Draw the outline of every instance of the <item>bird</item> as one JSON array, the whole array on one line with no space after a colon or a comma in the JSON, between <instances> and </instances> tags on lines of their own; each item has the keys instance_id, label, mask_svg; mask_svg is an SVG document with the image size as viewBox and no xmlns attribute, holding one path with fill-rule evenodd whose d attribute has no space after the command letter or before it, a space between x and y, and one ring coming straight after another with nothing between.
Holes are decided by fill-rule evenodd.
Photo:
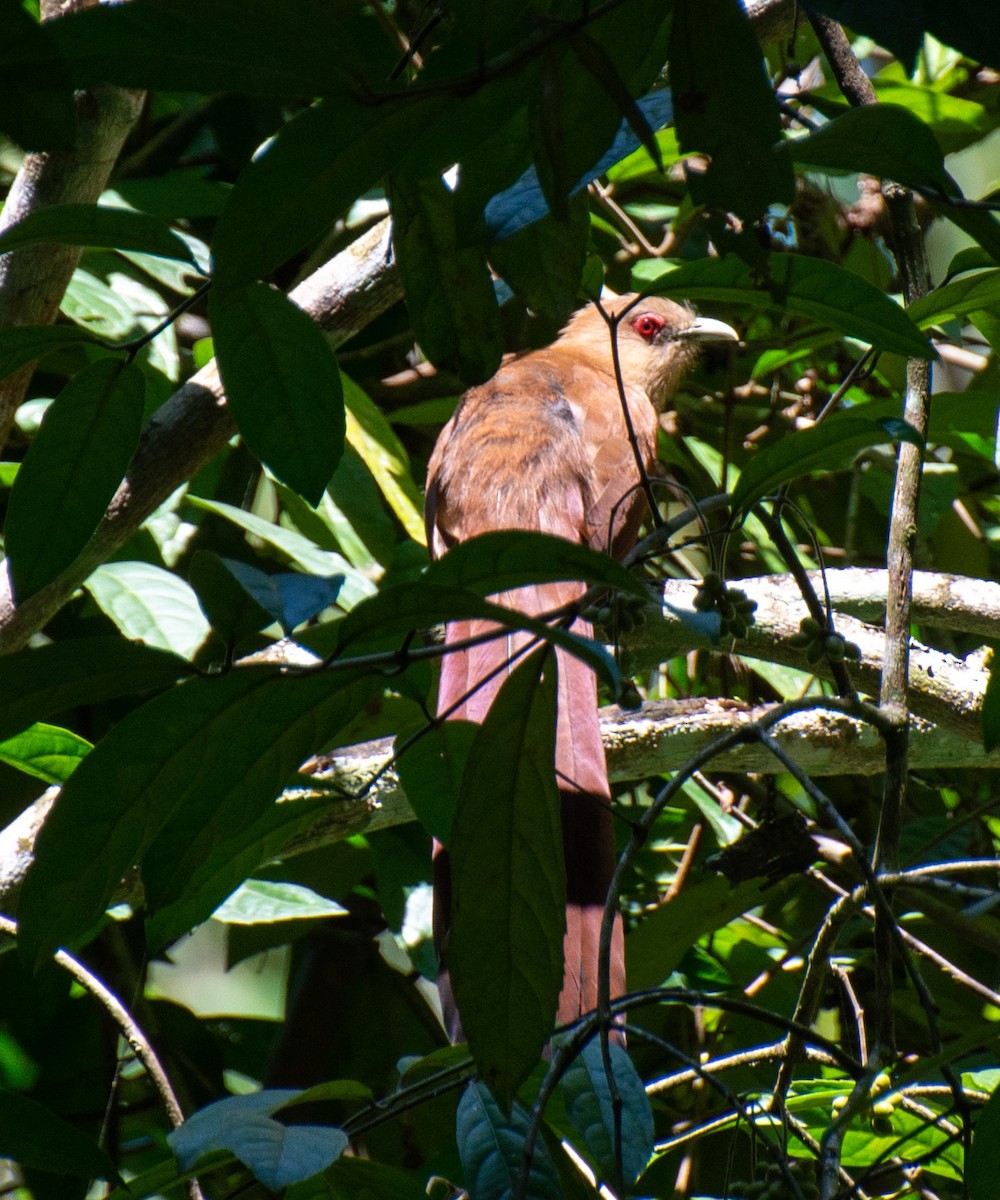
<instances>
[{"instance_id":1,"label":"bird","mask_svg":"<svg viewBox=\"0 0 1000 1200\"><path fill-rule=\"evenodd\" d=\"M538 530L623 557L635 542L647 509L635 452L648 473L655 473L659 414L706 341L739 340L732 327L666 299L628 294L586 306L574 314L552 345L508 358L489 381L465 392L439 436L428 464L425 515L429 552L436 559L457 543L494 530ZM564 975L556 1015L557 1025L570 1023L597 1006L599 928L616 860L611 795L599 724L596 676L587 664L559 649L555 768L560 799L566 880ZM512 652L525 638L494 639L443 654L436 714L481 723L510 668ZM434 845L434 940L440 963L438 981L445 1029L453 1042L465 1040L447 966L452 882L447 849ZM580 582L555 582L521 588L491 599L537 617L579 600L585 588ZM612 998L625 993L624 941L620 915L614 929L610 969ZM446 626L445 647L485 631L483 622L455 621ZM577 616L572 631L591 637L591 625ZM634 451L623 411L623 392L634 434ZM622 389L616 378L613 338L616 344Z\"/></svg>"}]
</instances>

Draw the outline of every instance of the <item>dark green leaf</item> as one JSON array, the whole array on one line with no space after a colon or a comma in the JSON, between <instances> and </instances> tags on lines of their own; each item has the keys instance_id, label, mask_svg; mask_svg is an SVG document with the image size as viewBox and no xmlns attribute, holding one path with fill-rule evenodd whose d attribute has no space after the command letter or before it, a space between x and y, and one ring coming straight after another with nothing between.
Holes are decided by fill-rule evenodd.
<instances>
[{"instance_id":1,"label":"dark green leaf","mask_svg":"<svg viewBox=\"0 0 1000 1200\"><path fill-rule=\"evenodd\" d=\"M600 1042L596 1037L588 1043L570 1065L560 1081L559 1088L571 1128L579 1137L570 1137L575 1148L582 1152L594 1168L600 1180L613 1184L619 1177L619 1167L625 1187L629 1190L645 1169L653 1152L654 1140L653 1116L643 1084L629 1056L621 1046L613 1043L608 1046L615 1087L621 1103L620 1116L616 1115ZM616 1152L616 1141L620 1138L620 1155Z\"/></svg>"},{"instance_id":2,"label":"dark green leaf","mask_svg":"<svg viewBox=\"0 0 1000 1200\"><path fill-rule=\"evenodd\" d=\"M425 732L411 745L404 749L397 760L396 769L410 805L424 828L446 847L450 842L451 829L460 794L463 773L478 726L469 721L449 720Z\"/></svg>"},{"instance_id":3,"label":"dark green leaf","mask_svg":"<svg viewBox=\"0 0 1000 1200\"><path fill-rule=\"evenodd\" d=\"M981 309L994 309L1000 302L1000 270L995 269L966 275L932 290L909 307L908 314L915 323L925 329L939 322L962 317Z\"/></svg>"},{"instance_id":4,"label":"dark green leaf","mask_svg":"<svg viewBox=\"0 0 1000 1200\"><path fill-rule=\"evenodd\" d=\"M956 47L975 60L1000 68L1000 35L991 9L979 0L924 0L918 5L905 0L886 0L874 5L865 0L806 0L806 9L827 15L860 33L868 34L881 45L889 47L910 73L927 31L947 45Z\"/></svg>"},{"instance_id":5,"label":"dark green leaf","mask_svg":"<svg viewBox=\"0 0 1000 1200\"><path fill-rule=\"evenodd\" d=\"M164 688L191 672L190 663L174 655L114 636L64 641L0 657L0 737L6 737L23 730L37 721L53 717L71 708Z\"/></svg>"},{"instance_id":6,"label":"dark green leaf","mask_svg":"<svg viewBox=\"0 0 1000 1200\"><path fill-rule=\"evenodd\" d=\"M989 679L983 701L981 716L981 725L984 751L988 754L1000 746L1000 665L996 662L995 652L990 667Z\"/></svg>"},{"instance_id":7,"label":"dark green leaf","mask_svg":"<svg viewBox=\"0 0 1000 1200\"><path fill-rule=\"evenodd\" d=\"M860 451L893 440L893 436L880 424L861 417L845 416L835 422L830 422L797 432L768 447L752 459L742 473L732 496L733 510L745 512L782 484L815 471L830 471L849 464Z\"/></svg>"},{"instance_id":8,"label":"dark green leaf","mask_svg":"<svg viewBox=\"0 0 1000 1200\"><path fill-rule=\"evenodd\" d=\"M344 575L317 576L298 573L281 573L270 575L248 564L224 558L222 562L244 590L280 624L286 636L290 636L294 629L335 602L344 582Z\"/></svg>"},{"instance_id":9,"label":"dark green leaf","mask_svg":"<svg viewBox=\"0 0 1000 1200\"><path fill-rule=\"evenodd\" d=\"M243 638L257 632L272 623L273 615L260 606L237 581L218 555L204 550L195 550L189 570L189 582L197 595L199 605L216 633L231 647Z\"/></svg>"},{"instance_id":10,"label":"dark green leaf","mask_svg":"<svg viewBox=\"0 0 1000 1200\"><path fill-rule=\"evenodd\" d=\"M480 599L474 591L439 585L427 581L390 587L359 604L338 625L338 643L341 654L372 643L384 645L386 640L441 621L475 619L494 622L500 627L526 630L565 649L588 664L604 681L616 688L620 677L612 656L597 642L552 625L514 609Z\"/></svg>"},{"instance_id":11,"label":"dark green leaf","mask_svg":"<svg viewBox=\"0 0 1000 1200\"><path fill-rule=\"evenodd\" d=\"M76 128L76 110L65 66L55 53L48 21L41 25L17 0L1 0L0 5L0 27L5 32L0 48L0 127L25 151L40 151L71 148L73 144ZM37 81L37 89L13 77L9 69L10 62L22 59L29 60L36 56L50 59L48 68Z\"/></svg>"},{"instance_id":12,"label":"dark green leaf","mask_svg":"<svg viewBox=\"0 0 1000 1200\"><path fill-rule=\"evenodd\" d=\"M364 685L375 683L356 674L279 677L273 669L243 668L220 677L190 680L128 714L77 768L38 837L35 861L28 873L20 901L21 947L34 963L62 944L70 944L97 923L128 868L138 861L168 822L184 818L194 830L249 826L270 805L299 765L356 712L360 694L369 694ZM192 835L185 850L197 862Z\"/></svg>"},{"instance_id":13,"label":"dark green leaf","mask_svg":"<svg viewBox=\"0 0 1000 1200\"><path fill-rule=\"evenodd\" d=\"M979 1113L974 1128L972 1147L967 1165L966 1181L969 1193L969 1200L994 1200L997 1181L1000 1176L1000 1091L995 1090Z\"/></svg>"},{"instance_id":14,"label":"dark green leaf","mask_svg":"<svg viewBox=\"0 0 1000 1200\"><path fill-rule=\"evenodd\" d=\"M621 77L612 58L600 44L583 32L578 32L570 36L570 44L574 53L585 70L589 72L605 91L640 143L647 150L657 167L662 173L663 165L654 133L644 114Z\"/></svg>"},{"instance_id":15,"label":"dark green leaf","mask_svg":"<svg viewBox=\"0 0 1000 1200\"><path fill-rule=\"evenodd\" d=\"M920 119L906 109L894 104L881 103L848 110L809 136L785 140L778 151L798 164L814 168L862 172L916 188L931 188L946 194L961 195L960 190L945 169L942 151L934 135Z\"/></svg>"},{"instance_id":16,"label":"dark green leaf","mask_svg":"<svg viewBox=\"0 0 1000 1200\"><path fill-rule=\"evenodd\" d=\"M19 471L11 493L5 526L5 539L15 595L20 602L50 582L75 559L99 523L123 477L139 440L144 405L145 379L139 367L114 358L103 358L76 375L47 410L43 423Z\"/></svg>"},{"instance_id":17,"label":"dark green leaf","mask_svg":"<svg viewBox=\"0 0 1000 1200\"><path fill-rule=\"evenodd\" d=\"M547 648L531 655L510 674L498 693L469 753L451 838L452 904L449 955L452 982L466 1037L480 1073L502 1106L509 1106L518 1087L534 1067L552 1030L562 980L565 888L559 797L554 770L557 671L553 653Z\"/></svg>"},{"instance_id":18,"label":"dark green leaf","mask_svg":"<svg viewBox=\"0 0 1000 1200\"><path fill-rule=\"evenodd\" d=\"M81 760L92 748L91 743L66 729L41 723L37 723L20 733L0 741L0 761L50 784L63 784Z\"/></svg>"},{"instance_id":19,"label":"dark green leaf","mask_svg":"<svg viewBox=\"0 0 1000 1200\"><path fill-rule=\"evenodd\" d=\"M278 0L214 0L209 6L193 0L139 0L134 4L78 10L50 23L55 51L4 55L4 67L13 79L43 88L54 66L68 68L75 87L114 82L124 87L243 93L270 96L305 96L344 91L367 68L377 80L386 78L396 53L372 17L364 20L357 5L304 0L292 10Z\"/></svg>"},{"instance_id":20,"label":"dark green leaf","mask_svg":"<svg viewBox=\"0 0 1000 1200\"><path fill-rule=\"evenodd\" d=\"M213 246L217 276L223 286L241 285L269 273L329 227L348 206L398 164L398 160L442 102L428 99L402 105L360 105L344 98L333 104L320 104L302 111L286 124L265 151L243 170L217 226Z\"/></svg>"},{"instance_id":21,"label":"dark green leaf","mask_svg":"<svg viewBox=\"0 0 1000 1200\"><path fill-rule=\"evenodd\" d=\"M516 1188L521 1167L523 1145L528 1126L528 1115L520 1104L514 1102L509 1116L505 1116L483 1083L473 1081L468 1084L459 1104L456 1122L456 1136L463 1169L465 1186L472 1200L511 1200ZM558 1173L543 1141L538 1138L533 1151L524 1200L561 1200L562 1194Z\"/></svg>"},{"instance_id":22,"label":"dark green leaf","mask_svg":"<svg viewBox=\"0 0 1000 1200\"><path fill-rule=\"evenodd\" d=\"M585 195L581 194L569 199L567 220L560 222L547 215L490 248L490 261L532 312L546 317L554 335L577 306L590 231L589 207Z\"/></svg>"},{"instance_id":23,"label":"dark green leaf","mask_svg":"<svg viewBox=\"0 0 1000 1200\"><path fill-rule=\"evenodd\" d=\"M43 357L56 350L69 346L83 344L97 345L101 340L91 333L77 326L18 326L0 329L0 378L4 378L25 365Z\"/></svg>"},{"instance_id":24,"label":"dark green leaf","mask_svg":"<svg viewBox=\"0 0 1000 1200\"><path fill-rule=\"evenodd\" d=\"M1000 395L993 392L968 391L961 393L935 392L931 408L927 439L928 444L942 444L962 452L972 452L993 462L996 453L997 413L1000 408ZM829 422L832 426L844 420L861 417L886 427L884 422L898 420L902 405L898 397L853 405L842 413L835 414ZM911 441L915 432L910 426L906 426Z\"/></svg>"},{"instance_id":25,"label":"dark green leaf","mask_svg":"<svg viewBox=\"0 0 1000 1200\"><path fill-rule=\"evenodd\" d=\"M648 591L638 579L608 556L581 544L536 531L503 530L484 534L458 544L429 566L425 576L429 584L461 587L482 595L501 592L536 583L572 580L609 586L644 599L648 598Z\"/></svg>"},{"instance_id":26,"label":"dark green leaf","mask_svg":"<svg viewBox=\"0 0 1000 1200\"><path fill-rule=\"evenodd\" d=\"M329 1126L285 1125L273 1119L272 1114L299 1096L294 1090L269 1089L255 1093L229 1097L211 1104L190 1117L167 1137L182 1170L189 1170L204 1154L225 1149L242 1161L266 1187L276 1192L320 1172L339 1158L348 1145L348 1137L338 1128Z\"/></svg>"},{"instance_id":27,"label":"dark green leaf","mask_svg":"<svg viewBox=\"0 0 1000 1200\"><path fill-rule=\"evenodd\" d=\"M500 363L503 348L498 305L482 244L459 243L456 227L454 195L438 175L414 178L400 172L392 177L393 219L393 243L413 328L420 347L434 364L455 369L466 384L479 384L492 377Z\"/></svg>"},{"instance_id":28,"label":"dark green leaf","mask_svg":"<svg viewBox=\"0 0 1000 1200\"><path fill-rule=\"evenodd\" d=\"M687 882L677 895L646 916L626 939L627 976L630 988L637 990L661 985L678 965L686 952L700 937L725 927L736 917L760 903L760 883L752 880L733 888L723 877L716 875Z\"/></svg>"},{"instance_id":29,"label":"dark green leaf","mask_svg":"<svg viewBox=\"0 0 1000 1200\"><path fill-rule=\"evenodd\" d=\"M734 213L751 220L761 216L772 202L790 203L795 190L791 166L774 155L771 149L782 133L775 95L768 79L758 41L738 0L676 0L673 6L670 46L671 79L678 136L682 152L707 155L710 161L705 172L689 171L687 180L695 203Z\"/></svg>"},{"instance_id":30,"label":"dark green leaf","mask_svg":"<svg viewBox=\"0 0 1000 1200\"><path fill-rule=\"evenodd\" d=\"M0 254L25 246L46 242L92 247L108 247L139 252L191 262L192 254L186 243L159 220L146 214L125 209L81 204L64 204L36 210L0 234Z\"/></svg>"},{"instance_id":31,"label":"dark green leaf","mask_svg":"<svg viewBox=\"0 0 1000 1200\"><path fill-rule=\"evenodd\" d=\"M314 504L318 502L342 455L346 423L339 369L324 336L313 320L281 293L262 283L224 292L213 290L209 308L216 357L232 414L250 451L282 481Z\"/></svg>"},{"instance_id":32,"label":"dark green leaf","mask_svg":"<svg viewBox=\"0 0 1000 1200\"><path fill-rule=\"evenodd\" d=\"M119 1176L112 1162L101 1148L78 1129L36 1101L5 1089L0 1089L0 1155L14 1160L22 1166L86 1179L95 1177L118 1182Z\"/></svg>"},{"instance_id":33,"label":"dark green leaf","mask_svg":"<svg viewBox=\"0 0 1000 1200\"><path fill-rule=\"evenodd\" d=\"M725 302L799 315L835 328L845 335L868 342L877 349L927 359L933 357L933 350L905 312L881 291L854 274L830 262L799 255L770 254L768 277L756 277L745 263L733 256L691 262L672 269L652 260L638 265L633 276L644 291L676 298Z\"/></svg>"},{"instance_id":34,"label":"dark green leaf","mask_svg":"<svg viewBox=\"0 0 1000 1200\"><path fill-rule=\"evenodd\" d=\"M147 945L158 948L166 946L208 918L263 863L275 859L290 842L313 826L322 813L331 811L329 798L266 805L261 812L248 812L245 823L234 822L231 816L218 820L211 804L198 803L183 806L149 847L143 860L143 874L149 915L146 922ZM360 691L356 698L359 708L369 697L370 691Z\"/></svg>"}]
</instances>

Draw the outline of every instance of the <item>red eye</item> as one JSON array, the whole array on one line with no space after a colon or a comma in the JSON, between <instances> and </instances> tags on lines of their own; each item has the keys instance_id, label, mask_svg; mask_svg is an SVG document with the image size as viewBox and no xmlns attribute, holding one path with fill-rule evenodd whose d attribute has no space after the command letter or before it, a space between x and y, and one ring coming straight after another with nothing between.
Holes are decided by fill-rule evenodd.
<instances>
[{"instance_id":1,"label":"red eye","mask_svg":"<svg viewBox=\"0 0 1000 1200\"><path fill-rule=\"evenodd\" d=\"M641 314L632 320L631 324L636 333L648 342L654 340L666 324L665 319L657 314L648 312Z\"/></svg>"}]
</instances>

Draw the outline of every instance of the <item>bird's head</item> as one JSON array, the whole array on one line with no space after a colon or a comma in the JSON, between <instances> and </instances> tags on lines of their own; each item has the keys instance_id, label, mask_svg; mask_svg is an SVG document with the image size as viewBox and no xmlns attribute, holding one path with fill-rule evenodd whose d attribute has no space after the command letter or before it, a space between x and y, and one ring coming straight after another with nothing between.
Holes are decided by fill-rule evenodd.
<instances>
[{"instance_id":1,"label":"bird's head","mask_svg":"<svg viewBox=\"0 0 1000 1200\"><path fill-rule=\"evenodd\" d=\"M739 336L733 328L721 321L700 316L690 308L659 297L627 294L601 303L609 317L618 318L615 332L594 304L573 315L564 335L603 362L605 369L612 369L612 337L616 336L623 381L626 386L642 389L658 409L662 407L675 389L683 373L694 361L703 345L712 341L739 341Z\"/></svg>"}]
</instances>

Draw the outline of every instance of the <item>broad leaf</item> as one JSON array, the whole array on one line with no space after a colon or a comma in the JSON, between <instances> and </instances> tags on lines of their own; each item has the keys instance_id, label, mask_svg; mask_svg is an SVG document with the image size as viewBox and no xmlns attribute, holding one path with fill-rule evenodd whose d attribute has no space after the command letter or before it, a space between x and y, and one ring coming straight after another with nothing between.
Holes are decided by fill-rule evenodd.
<instances>
[{"instance_id":1,"label":"broad leaf","mask_svg":"<svg viewBox=\"0 0 1000 1200\"><path fill-rule=\"evenodd\" d=\"M528 1126L528 1116L521 1104L513 1103L509 1116L505 1116L483 1083L473 1081L468 1084L459 1104L456 1121L456 1136L463 1169L465 1187L472 1200L513 1200L521 1169L523 1145ZM558 1173L543 1141L539 1136L533 1150L523 1200L561 1200L563 1194Z\"/></svg>"},{"instance_id":2,"label":"broad leaf","mask_svg":"<svg viewBox=\"0 0 1000 1200\"><path fill-rule=\"evenodd\" d=\"M198 602L213 630L231 648L242 639L265 628L273 622L274 615L260 606L238 582L234 574L219 556L209 551L195 550L188 573L189 582L196 593Z\"/></svg>"},{"instance_id":3,"label":"broad leaf","mask_svg":"<svg viewBox=\"0 0 1000 1200\"><path fill-rule=\"evenodd\" d=\"M20 602L41 589L74 561L98 525L123 478L138 442L143 414L145 386L141 369L118 359L104 357L75 376L47 410L43 423L20 469L12 489L5 526L5 539L15 594Z\"/></svg>"},{"instance_id":4,"label":"broad leaf","mask_svg":"<svg viewBox=\"0 0 1000 1200\"><path fill-rule=\"evenodd\" d=\"M250 925L298 920L311 920L344 915L347 910L335 902L302 885L251 879L242 884L213 914L213 919L225 924Z\"/></svg>"},{"instance_id":5,"label":"broad leaf","mask_svg":"<svg viewBox=\"0 0 1000 1200\"><path fill-rule=\"evenodd\" d=\"M896 429L886 428L887 422L877 423L861 417L845 416L840 419L795 433L768 447L750 461L742 473L732 496L733 511L745 512L784 483L815 471L830 471L849 464L863 449L901 439L901 434L908 434L904 440L919 440L919 435L900 420Z\"/></svg>"},{"instance_id":6,"label":"broad leaf","mask_svg":"<svg viewBox=\"0 0 1000 1200\"><path fill-rule=\"evenodd\" d=\"M911 319L922 328L926 328L938 322L967 317L972 312L994 309L1000 302L1000 270L989 270L963 276L933 290L911 305L907 311Z\"/></svg>"},{"instance_id":7,"label":"broad leaf","mask_svg":"<svg viewBox=\"0 0 1000 1200\"><path fill-rule=\"evenodd\" d=\"M934 352L909 317L881 291L858 276L830 262L795 254L770 254L767 277L756 277L744 262L732 256L690 262L673 269L651 260L638 264L633 274L636 282L644 291L673 298L725 302L799 315L839 330L843 334L869 343L877 349L929 360Z\"/></svg>"},{"instance_id":8,"label":"broad leaf","mask_svg":"<svg viewBox=\"0 0 1000 1200\"><path fill-rule=\"evenodd\" d=\"M158 218L126 209L80 204L64 204L38 209L0 233L0 254L45 241L79 246L115 248L193 262L190 247Z\"/></svg>"},{"instance_id":9,"label":"broad leaf","mask_svg":"<svg viewBox=\"0 0 1000 1200\"><path fill-rule=\"evenodd\" d=\"M970 1200L991 1200L995 1196L997 1179L1000 1175L1000 1091L994 1090L986 1104L979 1112L974 1128L972 1147L968 1158L966 1179Z\"/></svg>"},{"instance_id":10,"label":"broad leaf","mask_svg":"<svg viewBox=\"0 0 1000 1200\"><path fill-rule=\"evenodd\" d=\"M375 586L366 576L353 568L340 554L318 548L313 542L295 531L273 523L255 514L225 503L188 495L185 501L196 507L223 517L262 541L301 567L304 571L321 576L344 574L344 583L337 599L343 607L350 608L362 599L375 593Z\"/></svg>"},{"instance_id":11,"label":"broad leaf","mask_svg":"<svg viewBox=\"0 0 1000 1200\"><path fill-rule=\"evenodd\" d=\"M509 1106L518 1087L534 1067L552 1030L563 973L562 939L565 927L565 886L559 798L554 769L557 665L550 649L532 654L511 673L494 700L470 750L451 836L452 906L449 940L449 968L466 1038L481 1075L502 1105Z\"/></svg>"},{"instance_id":12,"label":"broad leaf","mask_svg":"<svg viewBox=\"0 0 1000 1200\"><path fill-rule=\"evenodd\" d=\"M70 346L83 344L98 345L101 340L89 331L71 326L61 325L57 326L18 326L0 329L0 379L4 378L25 365L39 359L56 350Z\"/></svg>"},{"instance_id":13,"label":"broad leaf","mask_svg":"<svg viewBox=\"0 0 1000 1200\"><path fill-rule=\"evenodd\" d=\"M237 669L221 677L190 680L136 710L119 722L73 773L40 834L20 902L21 945L33 962L49 955L59 944L71 944L91 929L111 901L122 878L169 822L183 815L196 830L213 821L215 829L250 826L268 808L300 764L356 712L366 691L357 672L283 677L268 669Z\"/></svg>"},{"instance_id":14,"label":"broad leaf","mask_svg":"<svg viewBox=\"0 0 1000 1200\"><path fill-rule=\"evenodd\" d=\"M9 737L38 721L53 717L72 708L164 688L191 672L190 663L175 655L114 636L68 640L0 657L0 737Z\"/></svg>"},{"instance_id":15,"label":"broad leaf","mask_svg":"<svg viewBox=\"0 0 1000 1200\"><path fill-rule=\"evenodd\" d=\"M451 829L460 794L462 778L473 740L479 727L470 721L450 720L424 732L414 744L403 749L397 761L396 768L410 806L425 829L446 847L450 843ZM397 753L400 748L397 738Z\"/></svg>"},{"instance_id":16,"label":"broad leaf","mask_svg":"<svg viewBox=\"0 0 1000 1200\"><path fill-rule=\"evenodd\" d=\"M482 245L461 245L456 228L454 195L438 176L413 178L401 172L392 177L393 217L393 242L416 340L427 357L437 365L455 369L466 384L478 384L490 379L500 364L503 348L497 300Z\"/></svg>"},{"instance_id":17,"label":"broad leaf","mask_svg":"<svg viewBox=\"0 0 1000 1200\"><path fill-rule=\"evenodd\" d=\"M612 1184L618 1181L620 1163L621 1181L629 1191L646 1167L654 1149L653 1115L643 1084L629 1056L621 1046L611 1042L608 1048L615 1089L621 1104L620 1112L616 1113L599 1038L594 1038L585 1045L560 1080L559 1089L571 1130L578 1136L570 1138L574 1146L589 1160L600 1180Z\"/></svg>"},{"instance_id":18,"label":"broad leaf","mask_svg":"<svg viewBox=\"0 0 1000 1200\"><path fill-rule=\"evenodd\" d=\"M217 226L213 245L217 276L222 287L242 285L266 275L331 226L357 196L376 184L398 161L443 102L429 98L402 105L362 105L344 97L331 104L320 103L299 112L242 172Z\"/></svg>"},{"instance_id":19,"label":"broad leaf","mask_svg":"<svg viewBox=\"0 0 1000 1200\"><path fill-rule=\"evenodd\" d=\"M0 1089L0 1155L15 1161L22 1166L85 1179L98 1178L114 1182L119 1180L118 1173L108 1156L97 1144L75 1127L38 1102L6 1089Z\"/></svg>"},{"instance_id":20,"label":"broad leaf","mask_svg":"<svg viewBox=\"0 0 1000 1200\"><path fill-rule=\"evenodd\" d=\"M79 763L92 749L91 743L66 729L42 723L37 723L20 733L0 741L0 761L14 768L51 784L60 784L65 782Z\"/></svg>"},{"instance_id":21,"label":"broad leaf","mask_svg":"<svg viewBox=\"0 0 1000 1200\"><path fill-rule=\"evenodd\" d=\"M232 414L249 450L280 479L313 503L318 502L343 453L345 421L339 369L323 334L312 319L283 294L263 284L256 284L223 292L212 290L209 307L216 357Z\"/></svg>"},{"instance_id":22,"label":"broad leaf","mask_svg":"<svg viewBox=\"0 0 1000 1200\"><path fill-rule=\"evenodd\" d=\"M772 145L780 138L781 126L776 99L766 72L759 44L739 0L675 0L672 9L670 52L671 80L678 138L683 152L707 155L710 163L704 171L688 170L688 183L695 203L734 212L749 220L762 216L772 202L790 203L794 193L794 178L789 164L772 154Z\"/></svg>"},{"instance_id":23,"label":"broad leaf","mask_svg":"<svg viewBox=\"0 0 1000 1200\"><path fill-rule=\"evenodd\" d=\"M500 530L481 535L456 545L428 567L425 577L430 584L462 587L480 594L499 593L536 583L578 579L590 584L602 584L644 599L648 599L648 592L642 582L610 557L581 544L548 534L529 530Z\"/></svg>"},{"instance_id":24,"label":"broad leaf","mask_svg":"<svg viewBox=\"0 0 1000 1200\"><path fill-rule=\"evenodd\" d=\"M160 567L144 562L112 562L97 568L87 579L85 586L99 607L115 624L126 638L169 651L182 657L192 658L208 636L210 629L193 589L180 577Z\"/></svg>"},{"instance_id":25,"label":"broad leaf","mask_svg":"<svg viewBox=\"0 0 1000 1200\"><path fill-rule=\"evenodd\" d=\"M284 1089L270 1089L256 1093L229 1097L201 1109L167 1137L183 1171L190 1170L203 1155L212 1151L227 1150L243 1162L266 1187L276 1192L320 1172L339 1158L348 1145L348 1137L337 1127L300 1125L287 1126L272 1118L274 1113L298 1097L299 1093Z\"/></svg>"}]
</instances>

